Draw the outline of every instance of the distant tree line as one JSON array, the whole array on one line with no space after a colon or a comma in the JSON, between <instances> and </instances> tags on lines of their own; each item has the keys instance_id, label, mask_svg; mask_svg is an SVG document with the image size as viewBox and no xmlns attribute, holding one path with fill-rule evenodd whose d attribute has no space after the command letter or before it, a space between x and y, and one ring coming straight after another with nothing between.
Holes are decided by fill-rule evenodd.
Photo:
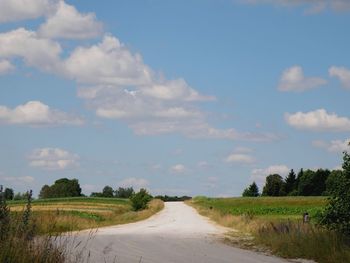
<instances>
[{"instance_id":1,"label":"distant tree line","mask_svg":"<svg viewBox=\"0 0 350 263\"><path fill-rule=\"evenodd\" d=\"M319 169L315 171L308 169L306 170L300 169L297 176L292 168L288 175L284 178L278 174L271 174L266 177L266 180L261 195L258 188L255 182L250 185L243 191L242 196L256 197L262 195L263 196L327 196L331 194L334 189L342 179L343 174L343 170L337 170Z\"/></svg>"},{"instance_id":2,"label":"distant tree line","mask_svg":"<svg viewBox=\"0 0 350 263\"><path fill-rule=\"evenodd\" d=\"M39 198L51 198L72 197L77 197L82 196L82 192L81 188L77 179L72 179L63 178L56 180L51 186L47 185L44 185L41 189L40 193L39 194Z\"/></svg>"},{"instance_id":3,"label":"distant tree line","mask_svg":"<svg viewBox=\"0 0 350 263\"><path fill-rule=\"evenodd\" d=\"M117 198L129 198L134 195L135 192L133 188L131 187L122 188L124 187L118 187L115 191L110 185L109 187L108 185L103 188L102 192L92 192L90 196L92 197L96 197Z\"/></svg>"},{"instance_id":4,"label":"distant tree line","mask_svg":"<svg viewBox=\"0 0 350 263\"><path fill-rule=\"evenodd\" d=\"M192 199L192 197L188 196L179 196L181 197L176 196L160 195L154 197L157 199L159 199L165 202L170 201L184 201Z\"/></svg>"},{"instance_id":5,"label":"distant tree line","mask_svg":"<svg viewBox=\"0 0 350 263\"><path fill-rule=\"evenodd\" d=\"M3 197L6 201L17 200L27 200L28 198L28 192L22 193L19 192L15 194L13 189L11 188L5 188L3 191Z\"/></svg>"}]
</instances>

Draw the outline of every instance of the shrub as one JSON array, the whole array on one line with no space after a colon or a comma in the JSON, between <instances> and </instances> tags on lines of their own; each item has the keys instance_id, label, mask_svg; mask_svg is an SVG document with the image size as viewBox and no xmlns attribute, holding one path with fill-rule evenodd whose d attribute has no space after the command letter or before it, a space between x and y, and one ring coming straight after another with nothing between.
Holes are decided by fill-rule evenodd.
<instances>
[{"instance_id":1,"label":"shrub","mask_svg":"<svg viewBox=\"0 0 350 263\"><path fill-rule=\"evenodd\" d=\"M338 181L333 187L330 198L329 203L324 212L320 222L328 228L337 231L350 237L350 181L350 155L346 152L344 152L343 163L343 174L339 177Z\"/></svg>"},{"instance_id":2,"label":"shrub","mask_svg":"<svg viewBox=\"0 0 350 263\"><path fill-rule=\"evenodd\" d=\"M142 188L139 192L135 194L130 198L132 205L133 209L136 211L146 209L147 207L148 202L152 200L152 196L147 192L147 190Z\"/></svg>"}]
</instances>

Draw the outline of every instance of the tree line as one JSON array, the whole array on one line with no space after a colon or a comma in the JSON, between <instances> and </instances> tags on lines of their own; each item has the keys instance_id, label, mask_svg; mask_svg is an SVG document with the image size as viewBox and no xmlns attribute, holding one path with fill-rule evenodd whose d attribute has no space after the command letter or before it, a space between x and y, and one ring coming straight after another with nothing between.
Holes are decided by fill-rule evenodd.
<instances>
[{"instance_id":1,"label":"tree line","mask_svg":"<svg viewBox=\"0 0 350 263\"><path fill-rule=\"evenodd\" d=\"M285 178L278 174L271 174L266 177L265 184L261 193L260 192L255 182L250 185L243 191L242 196L247 197L268 196L327 196L331 194L334 189L342 179L343 174L343 170L337 170L319 169L315 171L308 169L304 171L304 169L300 169L297 175L292 168Z\"/></svg>"}]
</instances>

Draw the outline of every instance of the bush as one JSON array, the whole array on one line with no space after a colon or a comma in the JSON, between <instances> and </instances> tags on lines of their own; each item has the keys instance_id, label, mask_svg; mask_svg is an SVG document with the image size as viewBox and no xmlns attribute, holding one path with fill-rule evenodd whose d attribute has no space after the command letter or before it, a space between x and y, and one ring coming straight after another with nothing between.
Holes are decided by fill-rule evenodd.
<instances>
[{"instance_id":1,"label":"bush","mask_svg":"<svg viewBox=\"0 0 350 263\"><path fill-rule=\"evenodd\" d=\"M132 203L132 206L135 211L146 209L147 207L148 202L152 200L152 196L147 192L147 190L142 188L139 192L133 195L130 199Z\"/></svg>"},{"instance_id":2,"label":"bush","mask_svg":"<svg viewBox=\"0 0 350 263\"><path fill-rule=\"evenodd\" d=\"M349 237L350 237L350 174L350 155L346 152L344 152L343 163L343 173L339 177L336 183L333 184L333 188L331 192L329 203L325 210L323 214L320 222L328 228L339 232Z\"/></svg>"}]
</instances>

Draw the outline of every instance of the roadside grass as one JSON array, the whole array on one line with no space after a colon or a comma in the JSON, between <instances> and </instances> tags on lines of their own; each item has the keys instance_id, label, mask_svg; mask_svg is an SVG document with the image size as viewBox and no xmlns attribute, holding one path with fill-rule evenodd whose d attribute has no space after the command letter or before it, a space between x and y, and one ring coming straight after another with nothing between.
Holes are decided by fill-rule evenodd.
<instances>
[{"instance_id":1,"label":"roadside grass","mask_svg":"<svg viewBox=\"0 0 350 263\"><path fill-rule=\"evenodd\" d=\"M269 197L247 198L215 198L197 197L188 203L196 208L199 213L210 218L221 225L237 230L231 233L231 237L226 241L245 248L268 251L280 256L288 258L299 258L312 259L319 263L339 263L350 262L350 248L348 240L336 233L325 229L317 225L315 219L327 203L326 197ZM302 223L302 214L307 211L311 217L311 223Z\"/></svg>"},{"instance_id":2,"label":"roadside grass","mask_svg":"<svg viewBox=\"0 0 350 263\"><path fill-rule=\"evenodd\" d=\"M165 205L161 200L155 199L150 202L147 209L139 211L133 211L130 201L127 199L97 198L59 198L55 199L34 200L32 203L32 216L36 223L37 233L44 234L48 233L53 234L64 232L74 231L107 226L134 222L148 218L162 209ZM12 215L21 214L23 209L24 202L8 202Z\"/></svg>"},{"instance_id":3,"label":"roadside grass","mask_svg":"<svg viewBox=\"0 0 350 263\"><path fill-rule=\"evenodd\" d=\"M155 199L150 202L145 210L134 212L132 209L131 203L127 200L111 200L100 198L80 198L68 199L44 200L31 202L31 194L29 198L26 202L9 202L9 205L1 200L0 207L0 262L9 263L13 262L20 263L52 263L89 262L89 253L87 253L85 247L94 234L96 230L90 230L88 239L83 242L74 240L77 233L71 231L102 227L110 225L129 223L145 219L153 215L159 211L164 207L164 203L160 200ZM92 206L87 204L95 204Z\"/></svg>"}]
</instances>

